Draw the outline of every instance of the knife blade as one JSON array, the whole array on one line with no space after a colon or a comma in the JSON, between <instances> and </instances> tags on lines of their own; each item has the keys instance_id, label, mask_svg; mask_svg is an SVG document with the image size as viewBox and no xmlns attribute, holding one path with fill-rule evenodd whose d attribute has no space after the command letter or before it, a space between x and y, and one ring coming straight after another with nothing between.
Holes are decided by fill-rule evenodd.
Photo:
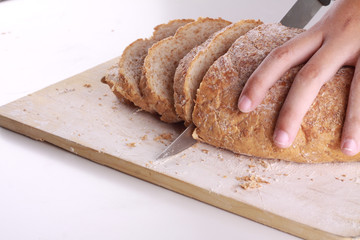
<instances>
[{"instance_id":1,"label":"knife blade","mask_svg":"<svg viewBox=\"0 0 360 240\"><path fill-rule=\"evenodd\" d=\"M280 22L284 25L290 27L303 28L312 18L318 11L321 7L329 5L331 0L297 0L292 7L282 19ZM197 142L196 140L192 138L192 133L195 128L195 124L191 124L162 152L156 157L156 161L157 160L172 156L183 151Z\"/></svg>"},{"instance_id":2,"label":"knife blade","mask_svg":"<svg viewBox=\"0 0 360 240\"><path fill-rule=\"evenodd\" d=\"M326 6L329 5L331 0L297 0L293 6L292 7L281 20L280 23L286 26L291 27L300 28L304 28L306 25L320 9L322 6Z\"/></svg>"},{"instance_id":3,"label":"knife blade","mask_svg":"<svg viewBox=\"0 0 360 240\"><path fill-rule=\"evenodd\" d=\"M167 148L156 157L156 160L168 157L176 154L190 147L196 143L197 141L192 137L192 133L196 126L192 123L170 144Z\"/></svg>"}]
</instances>

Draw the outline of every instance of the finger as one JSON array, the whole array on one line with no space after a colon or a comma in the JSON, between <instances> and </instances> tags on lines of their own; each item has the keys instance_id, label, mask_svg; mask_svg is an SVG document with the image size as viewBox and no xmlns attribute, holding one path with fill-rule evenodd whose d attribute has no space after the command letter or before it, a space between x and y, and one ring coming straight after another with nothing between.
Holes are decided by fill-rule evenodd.
<instances>
[{"instance_id":1,"label":"finger","mask_svg":"<svg viewBox=\"0 0 360 240\"><path fill-rule=\"evenodd\" d=\"M297 74L289 91L286 99L280 111L274 133L274 143L281 148L285 148L290 146L295 138L301 124L303 118L313 102L323 84L334 76L345 60L340 57L336 58L337 56L341 56L340 51L337 45L332 43L333 44L324 44L304 66Z\"/></svg>"},{"instance_id":2,"label":"finger","mask_svg":"<svg viewBox=\"0 0 360 240\"><path fill-rule=\"evenodd\" d=\"M243 89L238 102L238 108L243 112L249 112L256 108L257 105L261 103L268 89L290 68L304 62L312 56L320 47L322 43L322 35L316 31L309 31L301 34L275 49L270 53L253 73L248 80Z\"/></svg>"},{"instance_id":3,"label":"finger","mask_svg":"<svg viewBox=\"0 0 360 240\"><path fill-rule=\"evenodd\" d=\"M357 61L355 71L351 85L350 90L347 109L342 135L341 149L343 153L347 155L352 156L356 154L360 151L360 107L359 109L360 103L360 57Z\"/></svg>"}]
</instances>

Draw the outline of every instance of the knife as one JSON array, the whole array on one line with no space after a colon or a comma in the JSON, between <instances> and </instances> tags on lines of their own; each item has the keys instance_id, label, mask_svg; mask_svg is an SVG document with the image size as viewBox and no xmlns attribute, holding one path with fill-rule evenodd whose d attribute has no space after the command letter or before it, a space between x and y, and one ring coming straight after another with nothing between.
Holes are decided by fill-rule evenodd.
<instances>
[{"instance_id":1,"label":"knife","mask_svg":"<svg viewBox=\"0 0 360 240\"><path fill-rule=\"evenodd\" d=\"M281 20L280 23L286 26L291 27L300 28L304 28L306 25L313 17L319 10L322 6L326 6L330 4L331 0L297 0L290 10L287 13Z\"/></svg>"},{"instance_id":2,"label":"knife","mask_svg":"<svg viewBox=\"0 0 360 240\"><path fill-rule=\"evenodd\" d=\"M162 152L156 157L156 160L172 156L190 147L196 143L197 142L192 136L193 131L195 128L195 126L192 122L172 143Z\"/></svg>"},{"instance_id":3,"label":"knife","mask_svg":"<svg viewBox=\"0 0 360 240\"><path fill-rule=\"evenodd\" d=\"M322 6L326 6L330 4L331 0L297 0L290 10L286 14L281 20L280 23L284 25L289 27L302 28L306 26L306 25L313 17L319 10ZM157 160L172 156L183 151L197 142L192 136L192 133L196 126L192 123L162 152L156 157L156 161Z\"/></svg>"}]
</instances>

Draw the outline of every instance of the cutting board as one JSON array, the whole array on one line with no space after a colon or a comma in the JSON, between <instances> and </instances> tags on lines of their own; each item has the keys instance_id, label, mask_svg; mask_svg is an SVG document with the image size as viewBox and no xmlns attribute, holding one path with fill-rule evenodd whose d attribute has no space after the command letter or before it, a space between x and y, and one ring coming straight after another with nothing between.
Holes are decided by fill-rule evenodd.
<instances>
[{"instance_id":1,"label":"cutting board","mask_svg":"<svg viewBox=\"0 0 360 240\"><path fill-rule=\"evenodd\" d=\"M269 160L239 155L201 143L196 144L178 155L158 161L154 159L183 129L182 124L168 124L160 122L158 118L120 101L113 95L108 86L100 82L106 70L118 60L116 58L91 69L10 103L0 107L0 126L40 141L45 141L93 161L158 185L280 230L303 238L316 239L360 239L360 162L348 163L314 164L300 164L277 160Z\"/></svg>"}]
</instances>

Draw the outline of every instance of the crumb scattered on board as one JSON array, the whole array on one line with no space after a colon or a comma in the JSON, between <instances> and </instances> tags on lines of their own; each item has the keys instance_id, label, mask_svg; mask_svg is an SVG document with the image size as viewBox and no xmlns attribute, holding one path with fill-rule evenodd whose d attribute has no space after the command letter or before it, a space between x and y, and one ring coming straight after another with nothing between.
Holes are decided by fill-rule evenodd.
<instances>
[{"instance_id":1,"label":"crumb scattered on board","mask_svg":"<svg viewBox=\"0 0 360 240\"><path fill-rule=\"evenodd\" d=\"M250 189L261 188L262 186L262 184L269 184L269 182L265 180L260 177L253 175L249 175L251 176L236 177L236 180L240 181L239 186L245 190Z\"/></svg>"},{"instance_id":2,"label":"crumb scattered on board","mask_svg":"<svg viewBox=\"0 0 360 240\"><path fill-rule=\"evenodd\" d=\"M156 137L155 136L153 140L161 143L167 145L172 139L173 134L169 133L163 133L161 134Z\"/></svg>"},{"instance_id":3,"label":"crumb scattered on board","mask_svg":"<svg viewBox=\"0 0 360 240\"><path fill-rule=\"evenodd\" d=\"M202 149L201 151L206 154L208 154L209 150L205 149Z\"/></svg>"},{"instance_id":4,"label":"crumb scattered on board","mask_svg":"<svg viewBox=\"0 0 360 240\"><path fill-rule=\"evenodd\" d=\"M132 143L127 143L126 145L129 147L136 147L136 145L133 141Z\"/></svg>"},{"instance_id":5,"label":"crumb scattered on board","mask_svg":"<svg viewBox=\"0 0 360 240\"><path fill-rule=\"evenodd\" d=\"M87 84L89 83L85 84L84 83L83 87L88 88L92 87L91 86L91 84Z\"/></svg>"},{"instance_id":6,"label":"crumb scattered on board","mask_svg":"<svg viewBox=\"0 0 360 240\"><path fill-rule=\"evenodd\" d=\"M67 93L76 91L76 89L74 88L70 89L66 88L64 90L60 91L61 90L57 88L55 89L58 93L59 94L66 94Z\"/></svg>"}]
</instances>

